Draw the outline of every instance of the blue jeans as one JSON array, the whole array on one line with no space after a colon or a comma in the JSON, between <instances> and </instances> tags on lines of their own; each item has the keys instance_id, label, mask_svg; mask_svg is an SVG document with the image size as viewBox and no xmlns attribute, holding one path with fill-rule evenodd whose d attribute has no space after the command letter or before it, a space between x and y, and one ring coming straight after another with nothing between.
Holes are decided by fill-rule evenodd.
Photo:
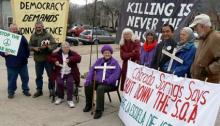
<instances>
[{"instance_id":1,"label":"blue jeans","mask_svg":"<svg viewBox=\"0 0 220 126\"><path fill-rule=\"evenodd\" d=\"M21 67L7 67L8 84L8 94L10 95L14 95L15 90L16 91L17 87L16 80L17 82L18 75L19 73L22 83L23 94L24 93L30 92L29 91L29 85L28 87L29 78L27 64L26 64Z\"/></svg>"},{"instance_id":2,"label":"blue jeans","mask_svg":"<svg viewBox=\"0 0 220 126\"><path fill-rule=\"evenodd\" d=\"M38 91L42 91L43 85L43 77L44 69L45 67L48 78L48 83L49 81L48 85L48 89L51 90L52 90L54 85L54 81L51 80L51 76L53 68L53 65L47 62L48 61L37 62L36 60L35 64L36 80L35 80L37 88Z\"/></svg>"}]
</instances>

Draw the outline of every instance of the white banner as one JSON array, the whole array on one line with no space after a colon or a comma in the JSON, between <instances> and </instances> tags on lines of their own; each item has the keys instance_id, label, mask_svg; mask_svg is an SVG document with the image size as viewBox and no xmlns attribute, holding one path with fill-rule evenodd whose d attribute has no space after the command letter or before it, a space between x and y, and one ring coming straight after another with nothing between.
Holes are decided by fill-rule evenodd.
<instances>
[{"instance_id":1,"label":"white banner","mask_svg":"<svg viewBox=\"0 0 220 126\"><path fill-rule=\"evenodd\" d=\"M0 51L3 52L7 52L9 54L14 55L16 56L18 51L21 39L22 36L17 34L6 31L0 29Z\"/></svg>"},{"instance_id":2,"label":"white banner","mask_svg":"<svg viewBox=\"0 0 220 126\"><path fill-rule=\"evenodd\" d=\"M120 104L119 116L126 126L214 126L215 122L218 112L220 104L219 95L220 97L220 85L201 81L193 79L184 78L175 76L175 75L163 73L162 72L145 67L129 61L128 66L127 76L125 81L123 95L121 105Z\"/></svg>"}]
</instances>

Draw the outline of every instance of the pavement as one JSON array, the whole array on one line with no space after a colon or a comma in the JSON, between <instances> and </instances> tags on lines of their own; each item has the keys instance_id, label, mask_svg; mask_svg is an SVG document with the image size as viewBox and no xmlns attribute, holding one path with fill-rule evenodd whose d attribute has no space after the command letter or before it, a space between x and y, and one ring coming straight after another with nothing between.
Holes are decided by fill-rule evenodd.
<instances>
[{"instance_id":1,"label":"pavement","mask_svg":"<svg viewBox=\"0 0 220 126\"><path fill-rule=\"evenodd\" d=\"M44 79L43 96L37 98L27 97L22 94L20 77L18 78L17 85L17 90L14 99L7 99L7 73L4 58L0 58L0 72L1 70L0 76L1 80L0 85L0 126L123 126L122 122L118 116L119 105L120 105L116 92L110 93L112 100L111 104L106 94L105 98L105 110L103 114L102 118L95 120L90 112L85 114L82 110L85 105L84 89L81 87L79 94L79 102L77 103L75 108L69 108L66 101L59 105L55 105L54 103L51 103L51 99L49 98L49 94L47 86L47 77L45 72L44 75ZM90 49L90 45L82 46L75 46L71 48L79 53L82 57L82 61L79 65L80 72L82 74L88 71L89 65ZM30 79L29 83L30 89L31 94L34 94L36 86L35 85L35 77L34 62L32 57L30 56L28 66ZM112 45L114 51L113 56L121 63L119 52L119 45ZM93 46L92 63L94 63L97 57L96 50L96 46ZM217 121L215 126L220 126L220 116L218 116ZM85 80L81 79L81 84L82 86ZM99 52L98 57L101 57L101 54ZM97 47L100 51L101 46Z\"/></svg>"}]
</instances>

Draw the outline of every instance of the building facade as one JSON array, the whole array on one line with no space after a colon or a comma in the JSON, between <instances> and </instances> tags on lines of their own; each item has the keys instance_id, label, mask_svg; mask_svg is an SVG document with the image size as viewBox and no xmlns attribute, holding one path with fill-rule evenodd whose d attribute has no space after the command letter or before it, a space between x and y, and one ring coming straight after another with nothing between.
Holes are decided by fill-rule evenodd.
<instances>
[{"instance_id":1,"label":"building facade","mask_svg":"<svg viewBox=\"0 0 220 126\"><path fill-rule=\"evenodd\" d=\"M12 12L10 0L0 0L0 29L2 29L7 30L10 24L13 23Z\"/></svg>"}]
</instances>

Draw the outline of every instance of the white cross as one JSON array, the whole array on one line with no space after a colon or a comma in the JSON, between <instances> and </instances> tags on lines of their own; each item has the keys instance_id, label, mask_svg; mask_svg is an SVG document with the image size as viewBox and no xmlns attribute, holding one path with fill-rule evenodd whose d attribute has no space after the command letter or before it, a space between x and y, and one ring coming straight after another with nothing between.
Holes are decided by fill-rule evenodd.
<instances>
[{"instance_id":1,"label":"white cross","mask_svg":"<svg viewBox=\"0 0 220 126\"><path fill-rule=\"evenodd\" d=\"M58 65L62 68L61 74L61 78L63 78L65 73L66 65L68 64L64 63L63 65L61 64Z\"/></svg>"},{"instance_id":2,"label":"white cross","mask_svg":"<svg viewBox=\"0 0 220 126\"><path fill-rule=\"evenodd\" d=\"M102 82L105 80L106 72L107 69L115 69L117 67L115 66L107 66L107 63L105 61L104 66L95 66L95 69L103 69Z\"/></svg>"},{"instance_id":3,"label":"white cross","mask_svg":"<svg viewBox=\"0 0 220 126\"><path fill-rule=\"evenodd\" d=\"M167 71L169 72L171 69L172 63L173 65L173 60L175 60L180 63L183 64L183 60L175 56L175 55L177 51L177 50L178 49L174 48L172 53L170 53L167 51L163 49L162 52L164 54L170 57L170 60Z\"/></svg>"}]
</instances>

